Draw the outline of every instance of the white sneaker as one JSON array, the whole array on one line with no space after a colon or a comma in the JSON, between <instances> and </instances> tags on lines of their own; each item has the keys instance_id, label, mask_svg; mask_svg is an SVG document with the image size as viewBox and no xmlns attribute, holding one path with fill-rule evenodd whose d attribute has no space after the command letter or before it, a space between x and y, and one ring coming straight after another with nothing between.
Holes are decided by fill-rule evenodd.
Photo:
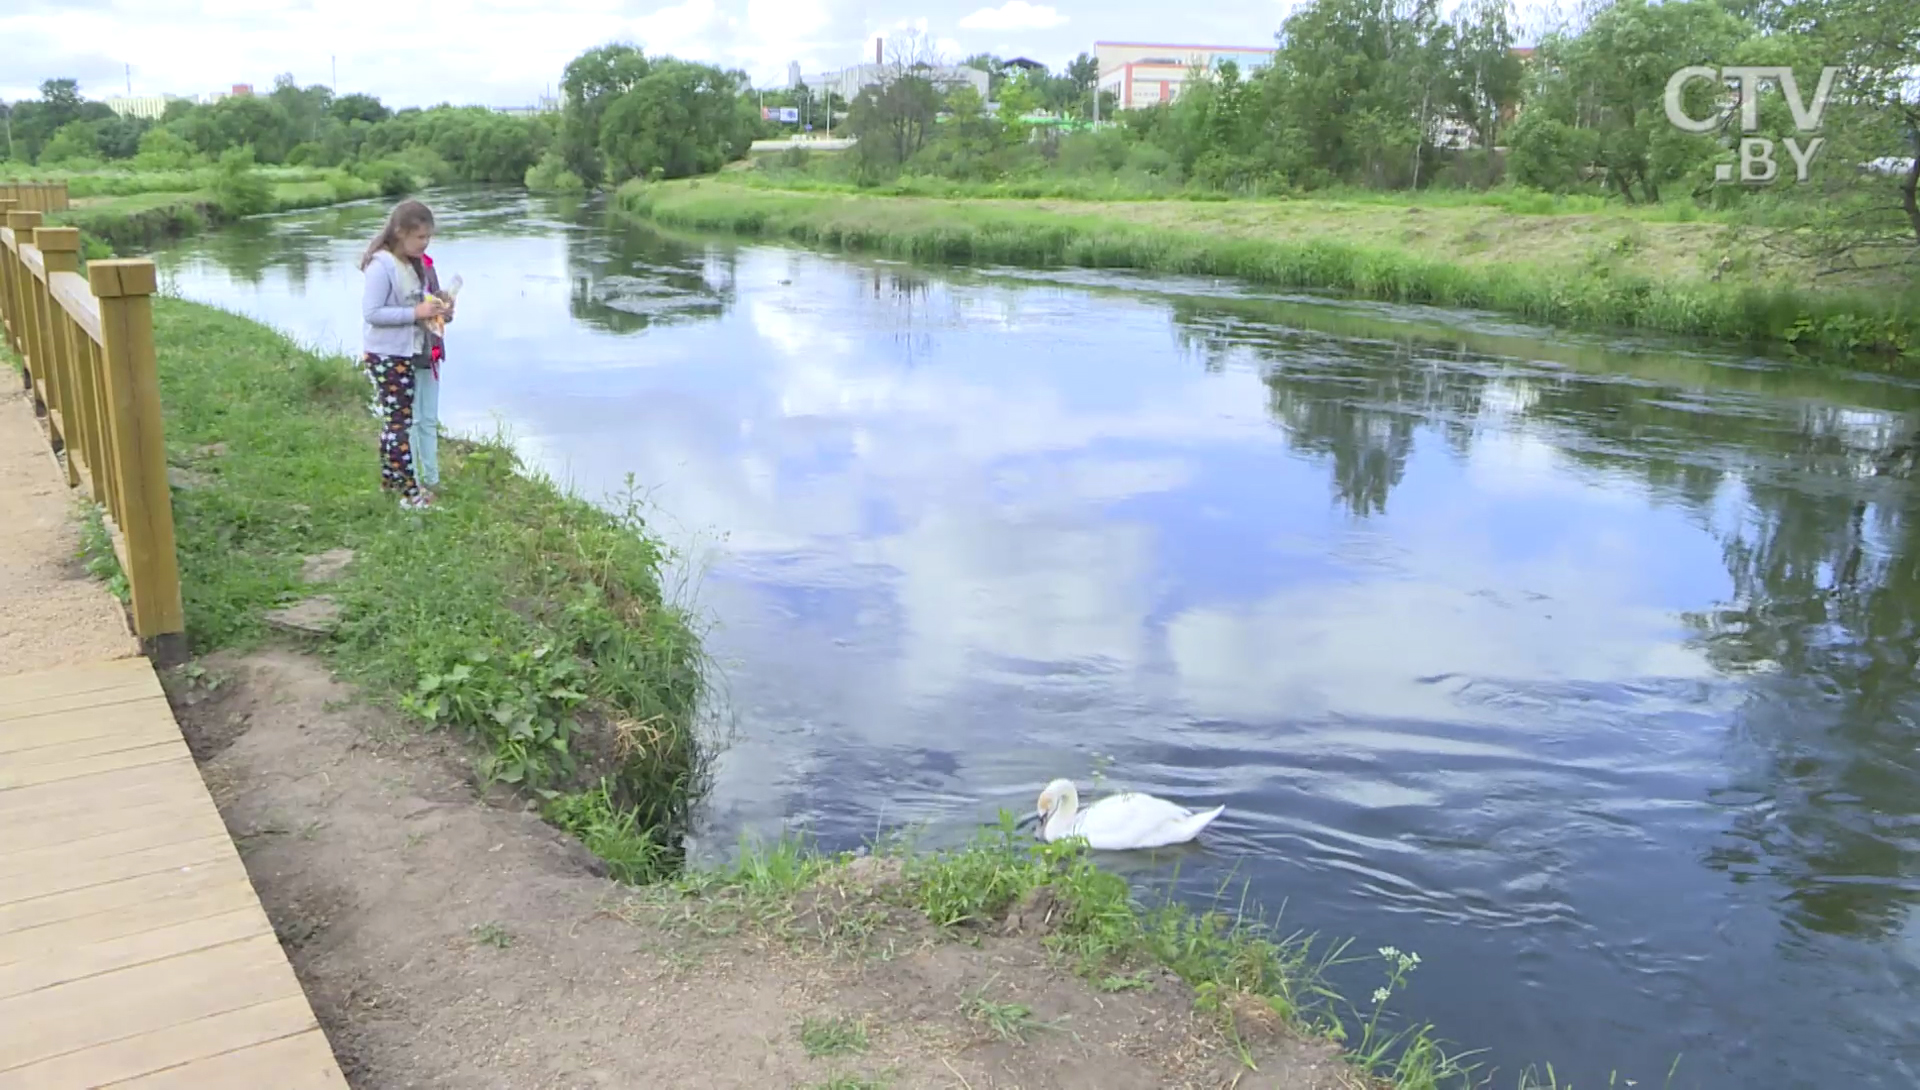
<instances>
[{"instance_id":1,"label":"white sneaker","mask_svg":"<svg viewBox=\"0 0 1920 1090\"><path fill-rule=\"evenodd\" d=\"M423 496L401 498L400 506L403 510L424 511L434 510L431 500Z\"/></svg>"}]
</instances>

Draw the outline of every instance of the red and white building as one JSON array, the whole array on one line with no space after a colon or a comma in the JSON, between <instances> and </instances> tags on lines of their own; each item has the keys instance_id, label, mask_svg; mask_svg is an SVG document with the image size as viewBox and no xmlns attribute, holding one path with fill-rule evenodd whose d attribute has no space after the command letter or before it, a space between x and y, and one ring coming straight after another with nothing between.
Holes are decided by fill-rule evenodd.
<instances>
[{"instance_id":1,"label":"red and white building","mask_svg":"<svg viewBox=\"0 0 1920 1090\"><path fill-rule=\"evenodd\" d=\"M1099 72L1097 86L1100 91L1112 93L1120 110L1143 108L1174 100L1197 67L1207 79L1226 61L1232 61L1244 72L1270 64L1276 50L1271 47L1221 46L1123 42L1095 42L1095 55Z\"/></svg>"}]
</instances>

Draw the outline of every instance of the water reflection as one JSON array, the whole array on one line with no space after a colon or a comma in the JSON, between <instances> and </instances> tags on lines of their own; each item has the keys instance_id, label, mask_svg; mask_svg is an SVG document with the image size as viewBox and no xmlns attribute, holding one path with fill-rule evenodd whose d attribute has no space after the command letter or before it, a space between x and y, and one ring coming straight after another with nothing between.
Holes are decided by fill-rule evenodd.
<instances>
[{"instance_id":1,"label":"water reflection","mask_svg":"<svg viewBox=\"0 0 1920 1090\"><path fill-rule=\"evenodd\" d=\"M1296 448L1325 455L1339 499L1357 516L1382 514L1403 475L1417 427L1443 434L1457 457L1468 457L1477 429L1549 424L1559 433L1551 453L1597 472L1638 478L1659 501L1679 504L1719 539L1731 592L1711 608L1684 614L1696 645L1718 672L1748 677L1748 693L1729 726L1736 752L1749 756L1711 797L1729 816L1727 835L1704 858L1741 883L1763 873L1786 888L1788 923L1812 931L1881 939L1908 925L1920 886L1920 674L1920 543L1913 540L1918 499L1906 472L1916 403L1913 390L1881 385L1873 408L1775 399L1621 376L1532 374L1457 350L1443 361L1437 344L1349 341L1331 365L1325 336L1277 324L1249 334L1246 306L1230 319L1202 304L1184 304L1175 313L1214 366L1240 352L1264 371L1273 416Z\"/></svg>"},{"instance_id":2,"label":"water reflection","mask_svg":"<svg viewBox=\"0 0 1920 1090\"><path fill-rule=\"evenodd\" d=\"M1679 1087L1909 1087L1920 1059L1914 648L1919 550L1901 451L1920 400L1912 384L1592 338L1536 339L1496 320L1253 297L1236 289L1095 273L948 274L757 247L689 245L524 197L447 200L435 255L469 280L445 398L455 424L503 414L531 452L593 496L632 473L652 485L664 528L717 543L704 593L742 738L726 756L712 839L796 822L845 845L899 820L928 819L949 835L1108 753L1129 784L1229 810L1208 846L1181 859L1184 890L1202 897L1234 871L1297 926L1420 950L1425 962L1406 1002L1504 1069L1546 1059L1583 1086L1619 1067L1648 1086L1684 1051ZM351 263L379 219L375 208L276 220L258 236L218 236L172 261L187 293L245 307L302 332L351 319ZM1356 969L1347 989L1363 995L1378 981Z\"/></svg>"},{"instance_id":3,"label":"water reflection","mask_svg":"<svg viewBox=\"0 0 1920 1090\"><path fill-rule=\"evenodd\" d=\"M733 255L724 252L711 258L638 227L623 229L617 227L606 232L567 232L566 258L570 285L569 312L576 321L617 334L639 333L655 325L708 320L719 317L734 300Z\"/></svg>"}]
</instances>

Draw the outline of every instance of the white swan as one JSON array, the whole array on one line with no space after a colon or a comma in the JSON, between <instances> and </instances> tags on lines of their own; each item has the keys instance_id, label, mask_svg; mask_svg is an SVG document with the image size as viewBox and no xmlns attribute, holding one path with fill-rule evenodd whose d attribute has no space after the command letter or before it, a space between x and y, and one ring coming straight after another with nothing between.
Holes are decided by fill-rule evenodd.
<instances>
[{"instance_id":1,"label":"white swan","mask_svg":"<svg viewBox=\"0 0 1920 1090\"><path fill-rule=\"evenodd\" d=\"M1048 784L1037 799L1041 839L1050 842L1082 836L1094 850L1116 850L1151 848L1189 842L1225 810L1223 805L1199 813L1152 795L1126 792L1096 801L1084 811L1079 811L1077 792L1071 780L1057 779Z\"/></svg>"}]
</instances>

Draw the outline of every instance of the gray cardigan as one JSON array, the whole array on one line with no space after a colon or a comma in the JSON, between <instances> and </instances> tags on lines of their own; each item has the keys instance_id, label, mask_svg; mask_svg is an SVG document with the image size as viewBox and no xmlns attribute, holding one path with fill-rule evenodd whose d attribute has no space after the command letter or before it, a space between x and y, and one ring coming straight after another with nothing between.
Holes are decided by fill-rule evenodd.
<instances>
[{"instance_id":1,"label":"gray cardigan","mask_svg":"<svg viewBox=\"0 0 1920 1090\"><path fill-rule=\"evenodd\" d=\"M413 308L424 299L423 291L403 292L397 257L382 250L364 270L363 305L363 352L373 355L411 357L425 351L425 331L414 315Z\"/></svg>"}]
</instances>

